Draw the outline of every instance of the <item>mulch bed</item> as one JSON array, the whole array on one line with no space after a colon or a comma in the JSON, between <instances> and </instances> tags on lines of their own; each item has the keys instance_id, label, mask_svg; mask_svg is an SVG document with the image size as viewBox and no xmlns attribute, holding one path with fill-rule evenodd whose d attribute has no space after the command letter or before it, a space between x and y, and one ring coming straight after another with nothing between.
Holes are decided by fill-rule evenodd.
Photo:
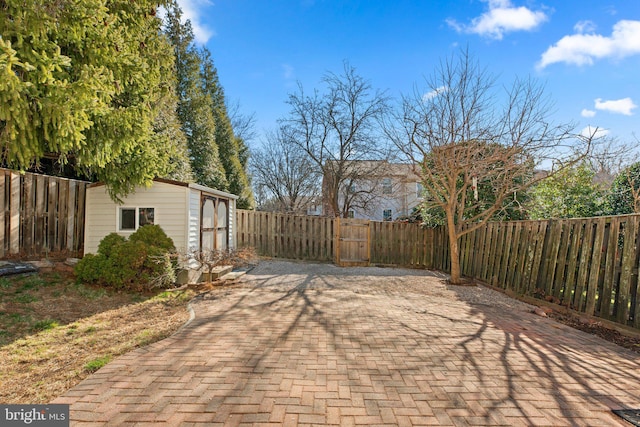
<instances>
[{"instance_id":1,"label":"mulch bed","mask_svg":"<svg viewBox=\"0 0 640 427\"><path fill-rule=\"evenodd\" d=\"M640 353L640 336L632 337L611 329L596 321L585 321L568 314L559 313L555 311L547 314L549 317L568 326L600 337L601 338L638 353Z\"/></svg>"}]
</instances>

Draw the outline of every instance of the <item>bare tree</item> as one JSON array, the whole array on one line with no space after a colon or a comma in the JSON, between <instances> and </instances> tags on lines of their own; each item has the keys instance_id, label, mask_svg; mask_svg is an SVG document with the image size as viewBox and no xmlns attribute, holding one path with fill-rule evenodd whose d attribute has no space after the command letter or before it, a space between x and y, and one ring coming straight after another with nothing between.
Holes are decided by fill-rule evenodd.
<instances>
[{"instance_id":1,"label":"bare tree","mask_svg":"<svg viewBox=\"0 0 640 427\"><path fill-rule=\"evenodd\" d=\"M615 139L607 136L599 138L597 144L594 143L587 160L590 167L595 174L594 181L606 187L610 186L618 173L620 173L628 163L628 158L636 158L637 156L630 155L635 149L628 144L621 143Z\"/></svg>"},{"instance_id":2,"label":"bare tree","mask_svg":"<svg viewBox=\"0 0 640 427\"><path fill-rule=\"evenodd\" d=\"M404 97L402 110L396 122L387 127L388 133L400 148L414 160L432 206L439 206L445 213L450 247L452 283L461 283L459 251L459 237L478 228L504 207L507 200L513 199L515 194L573 164L585 154L591 138L581 138L573 134L571 125L552 125L548 119L551 109L542 87L530 80L517 80L503 93L496 91L496 79L479 66L465 50L460 55L441 62L432 77L427 79L427 90ZM552 160L557 160L552 171L545 174L533 173L537 166L552 164ZM478 198L477 189L481 183L484 191L491 191L492 197Z\"/></svg>"},{"instance_id":3,"label":"bare tree","mask_svg":"<svg viewBox=\"0 0 640 427\"><path fill-rule=\"evenodd\" d=\"M235 136L246 142L250 142L256 138L255 124L256 120L255 113L245 114L241 111L241 106L239 101L234 101L232 102L228 102L227 106L227 110Z\"/></svg>"},{"instance_id":4,"label":"bare tree","mask_svg":"<svg viewBox=\"0 0 640 427\"><path fill-rule=\"evenodd\" d=\"M357 74L355 69L345 62L343 75L327 73L322 80L327 90L322 94L316 90L309 97L299 83L297 93L290 94L287 102L291 109L289 115L280 121L288 140L304 151L317 166L323 177L323 199L328 215L335 216L348 216L348 206L356 205L363 206L376 197L364 197L364 190L354 191L354 185L361 181L364 175L368 178L378 175L377 168L384 167L384 163L379 160L389 160L391 151L389 145L381 137L380 120L388 111L388 98L385 93L372 88L370 83ZM363 169L362 161L378 160L378 162L370 162L367 170Z\"/></svg>"},{"instance_id":5,"label":"bare tree","mask_svg":"<svg viewBox=\"0 0 640 427\"><path fill-rule=\"evenodd\" d=\"M254 150L250 162L257 194L261 206L270 202L272 208L278 211L297 213L304 212L312 204L317 203L320 190L321 176L316 164L302 151L288 140L282 130L266 134L266 139L260 148Z\"/></svg>"}]
</instances>

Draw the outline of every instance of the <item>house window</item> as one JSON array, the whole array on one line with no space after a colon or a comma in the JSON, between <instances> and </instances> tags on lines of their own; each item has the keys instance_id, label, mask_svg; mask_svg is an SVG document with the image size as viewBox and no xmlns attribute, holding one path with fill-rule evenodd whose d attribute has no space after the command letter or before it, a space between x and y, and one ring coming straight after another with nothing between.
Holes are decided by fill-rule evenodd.
<instances>
[{"instance_id":1,"label":"house window","mask_svg":"<svg viewBox=\"0 0 640 427\"><path fill-rule=\"evenodd\" d=\"M392 192L392 183L391 178L384 178L382 181L382 190L383 194L391 194Z\"/></svg>"},{"instance_id":2,"label":"house window","mask_svg":"<svg viewBox=\"0 0 640 427\"><path fill-rule=\"evenodd\" d=\"M134 231L141 226L149 224L154 224L154 208L144 208L122 207L119 210L119 224L118 231Z\"/></svg>"},{"instance_id":3,"label":"house window","mask_svg":"<svg viewBox=\"0 0 640 427\"><path fill-rule=\"evenodd\" d=\"M383 220L386 221L391 221L392 219L392 210L390 209L385 209L383 212Z\"/></svg>"},{"instance_id":4,"label":"house window","mask_svg":"<svg viewBox=\"0 0 640 427\"><path fill-rule=\"evenodd\" d=\"M424 194L424 188L421 182L417 182L416 185L416 197L420 199L423 198Z\"/></svg>"},{"instance_id":5,"label":"house window","mask_svg":"<svg viewBox=\"0 0 640 427\"><path fill-rule=\"evenodd\" d=\"M354 212L353 210L349 210L347 214L348 218L354 218Z\"/></svg>"}]
</instances>

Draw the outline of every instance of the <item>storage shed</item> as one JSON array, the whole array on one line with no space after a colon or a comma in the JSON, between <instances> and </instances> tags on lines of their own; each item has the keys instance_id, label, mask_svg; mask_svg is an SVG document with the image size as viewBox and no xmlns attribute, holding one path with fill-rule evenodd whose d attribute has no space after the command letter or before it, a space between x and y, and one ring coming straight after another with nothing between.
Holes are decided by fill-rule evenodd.
<instances>
[{"instance_id":1,"label":"storage shed","mask_svg":"<svg viewBox=\"0 0 640 427\"><path fill-rule=\"evenodd\" d=\"M84 253L96 253L100 242L106 235L115 232L126 237L145 224L158 224L172 240L178 252L184 254L215 249L222 250L235 247L234 221L237 196L197 184L155 178L150 188L140 187L123 199L121 204L114 202L110 197L104 184L97 183L87 186L86 199Z\"/></svg>"}]
</instances>

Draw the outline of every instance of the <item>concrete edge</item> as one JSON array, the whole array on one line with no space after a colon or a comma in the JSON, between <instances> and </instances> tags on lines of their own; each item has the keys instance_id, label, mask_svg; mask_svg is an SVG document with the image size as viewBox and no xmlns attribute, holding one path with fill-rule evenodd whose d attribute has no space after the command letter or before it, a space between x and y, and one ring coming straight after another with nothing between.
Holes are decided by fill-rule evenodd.
<instances>
[{"instance_id":1,"label":"concrete edge","mask_svg":"<svg viewBox=\"0 0 640 427\"><path fill-rule=\"evenodd\" d=\"M194 298L189 301L187 305L187 309L189 313L189 319L182 325L173 333L169 336L173 336L179 333L187 327L192 323L196 316L195 314L195 310L193 308L192 303L195 299L199 297L197 294Z\"/></svg>"}]
</instances>

